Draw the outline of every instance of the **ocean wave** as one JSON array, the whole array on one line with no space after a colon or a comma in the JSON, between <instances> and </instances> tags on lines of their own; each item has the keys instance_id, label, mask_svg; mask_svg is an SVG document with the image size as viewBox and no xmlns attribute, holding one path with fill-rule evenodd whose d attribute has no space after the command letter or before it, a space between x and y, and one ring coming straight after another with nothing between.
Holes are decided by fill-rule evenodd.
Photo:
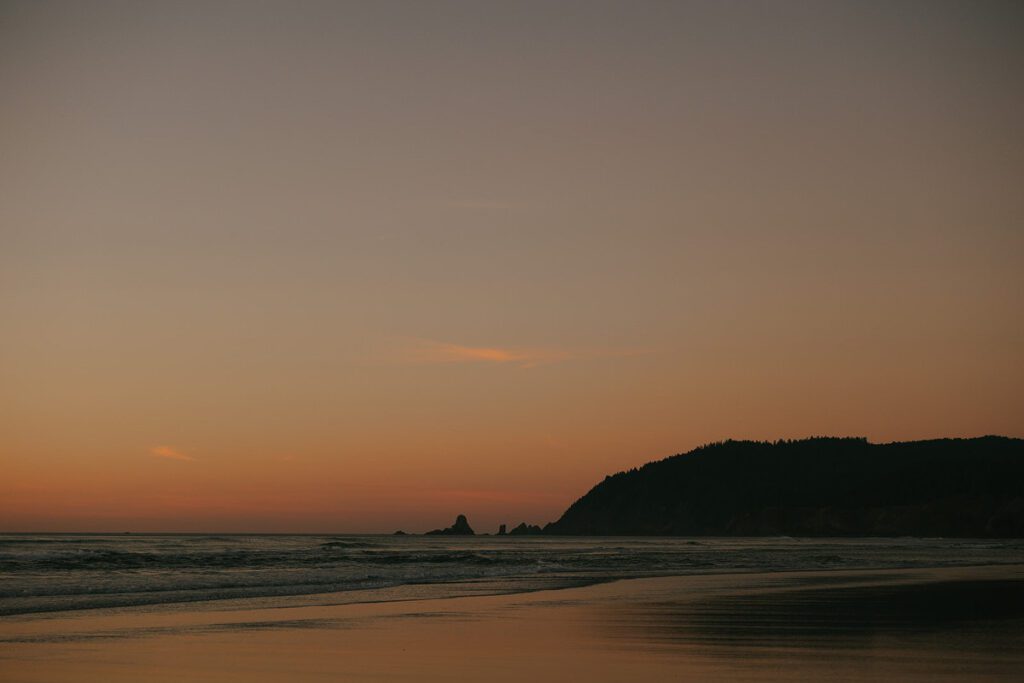
<instances>
[{"instance_id":1,"label":"ocean wave","mask_svg":"<svg viewBox=\"0 0 1024 683\"><path fill-rule=\"evenodd\" d=\"M1024 562L1024 541L929 539L792 539L562 538L430 537L238 536L134 536L0 537L0 613L12 614L24 612L340 592L387 586L472 581L482 586L515 580L601 580L618 577L737 571L782 571L808 569L874 569Z\"/></svg>"}]
</instances>

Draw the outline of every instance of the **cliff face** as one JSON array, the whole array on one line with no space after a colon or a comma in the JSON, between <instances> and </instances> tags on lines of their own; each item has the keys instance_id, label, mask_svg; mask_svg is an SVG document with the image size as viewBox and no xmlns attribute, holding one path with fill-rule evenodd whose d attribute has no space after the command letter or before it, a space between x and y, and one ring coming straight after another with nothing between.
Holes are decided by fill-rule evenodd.
<instances>
[{"instance_id":1,"label":"cliff face","mask_svg":"<svg viewBox=\"0 0 1024 683\"><path fill-rule=\"evenodd\" d=\"M1024 440L999 437L872 444L863 439L822 438L788 442L728 442L714 444L606 478L544 529L544 533L579 535L694 535L891 536L1024 537Z\"/></svg>"}]
</instances>

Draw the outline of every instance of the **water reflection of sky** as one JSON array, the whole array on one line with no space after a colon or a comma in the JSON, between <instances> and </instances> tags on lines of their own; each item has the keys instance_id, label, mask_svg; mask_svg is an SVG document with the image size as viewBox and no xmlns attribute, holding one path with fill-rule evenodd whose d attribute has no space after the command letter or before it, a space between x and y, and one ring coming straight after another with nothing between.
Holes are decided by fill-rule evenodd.
<instances>
[{"instance_id":1,"label":"water reflection of sky","mask_svg":"<svg viewBox=\"0 0 1024 683\"><path fill-rule=\"evenodd\" d=\"M875 671L883 676L962 676L963 680L1013 680L1024 667L1024 580L1017 578L980 578L957 580L935 580L923 575L914 583L896 579L898 575L876 574L867 583L842 576L811 576L767 582L755 588L748 586L679 596L659 595L630 604L618 604L604 615L602 628L611 639L629 647L672 656L683 653L747 663L763 672L766 661L778 670L790 670L797 680L812 662L815 671L825 662L841 676Z\"/></svg>"}]
</instances>

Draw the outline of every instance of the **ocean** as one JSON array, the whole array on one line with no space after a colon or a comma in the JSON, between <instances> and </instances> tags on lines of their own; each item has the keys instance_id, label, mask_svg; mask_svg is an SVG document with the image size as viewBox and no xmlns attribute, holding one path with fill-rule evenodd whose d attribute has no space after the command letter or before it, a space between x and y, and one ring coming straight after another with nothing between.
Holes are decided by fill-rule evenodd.
<instances>
[{"instance_id":1,"label":"ocean","mask_svg":"<svg viewBox=\"0 0 1024 683\"><path fill-rule=\"evenodd\" d=\"M683 538L623 537L449 537L350 535L140 535L0 534L0 616L128 606L191 603L195 609L210 601L305 597L304 604L338 604L338 594L383 596L382 589L417 586L417 598L445 597L454 583L480 594L499 594L584 585L618 579L672 575L847 569L921 568L1024 563L1024 540L914 539Z\"/></svg>"}]
</instances>

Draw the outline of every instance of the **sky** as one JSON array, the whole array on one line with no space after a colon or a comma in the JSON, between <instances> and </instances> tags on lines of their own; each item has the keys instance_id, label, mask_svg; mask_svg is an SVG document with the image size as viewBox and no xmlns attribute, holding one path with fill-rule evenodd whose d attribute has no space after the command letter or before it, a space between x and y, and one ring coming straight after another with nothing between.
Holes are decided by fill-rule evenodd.
<instances>
[{"instance_id":1,"label":"sky","mask_svg":"<svg viewBox=\"0 0 1024 683\"><path fill-rule=\"evenodd\" d=\"M2 1L0 21L0 531L416 532L447 525L462 512L478 530L550 521L606 475L718 440L850 435L877 441L1024 433L1024 9L1019 2L88 2Z\"/></svg>"}]
</instances>

